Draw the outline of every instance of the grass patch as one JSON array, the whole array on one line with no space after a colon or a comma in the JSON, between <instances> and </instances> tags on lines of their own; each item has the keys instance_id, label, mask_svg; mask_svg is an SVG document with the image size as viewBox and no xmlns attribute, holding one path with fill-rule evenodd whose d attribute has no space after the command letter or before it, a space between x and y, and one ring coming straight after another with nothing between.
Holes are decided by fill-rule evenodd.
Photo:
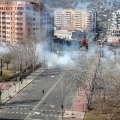
<instances>
[{"instance_id":1,"label":"grass patch","mask_svg":"<svg viewBox=\"0 0 120 120\"><path fill-rule=\"evenodd\" d=\"M2 68L2 74L4 75L0 76L0 80L4 79L3 80L6 78L10 77L14 75L13 67L10 63L7 71L6 67L7 69L6 64L4 64L4 66Z\"/></svg>"},{"instance_id":2,"label":"grass patch","mask_svg":"<svg viewBox=\"0 0 120 120\"><path fill-rule=\"evenodd\" d=\"M84 120L110 120L107 118L108 116L101 113L95 110L90 110L92 111L88 111L86 112Z\"/></svg>"}]
</instances>

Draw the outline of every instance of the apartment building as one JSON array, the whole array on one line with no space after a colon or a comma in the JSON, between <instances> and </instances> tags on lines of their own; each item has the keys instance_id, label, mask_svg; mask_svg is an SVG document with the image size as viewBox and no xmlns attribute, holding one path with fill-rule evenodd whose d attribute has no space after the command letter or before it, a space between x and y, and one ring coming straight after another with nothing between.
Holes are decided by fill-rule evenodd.
<instances>
[{"instance_id":1,"label":"apartment building","mask_svg":"<svg viewBox=\"0 0 120 120\"><path fill-rule=\"evenodd\" d=\"M24 42L27 40L36 40L38 41L43 40L41 36L41 31L43 31L43 29L48 22L49 18L51 18L51 16L47 14L45 14L47 19L43 25L45 26L42 28L41 27L41 22L44 21L43 12L48 12L47 10L45 11L43 10L46 9L44 5L39 2L39 0L25 0L27 1L21 0L2 0L4 1L0 2L0 39L1 43L14 44ZM47 31L47 28L46 29Z\"/></svg>"},{"instance_id":2,"label":"apartment building","mask_svg":"<svg viewBox=\"0 0 120 120\"><path fill-rule=\"evenodd\" d=\"M59 10L55 10L54 15L54 25L57 27L59 27L59 29L64 30L79 30L83 31L86 30L90 30L94 28L96 24L96 22L94 18L96 17L96 15L94 11L93 10L91 11L92 10L82 9L57 9Z\"/></svg>"},{"instance_id":3,"label":"apartment building","mask_svg":"<svg viewBox=\"0 0 120 120\"><path fill-rule=\"evenodd\" d=\"M108 28L108 33L109 31L110 35L115 36L119 36L120 38L120 10L118 10L113 13L112 14L111 23L109 27Z\"/></svg>"}]
</instances>

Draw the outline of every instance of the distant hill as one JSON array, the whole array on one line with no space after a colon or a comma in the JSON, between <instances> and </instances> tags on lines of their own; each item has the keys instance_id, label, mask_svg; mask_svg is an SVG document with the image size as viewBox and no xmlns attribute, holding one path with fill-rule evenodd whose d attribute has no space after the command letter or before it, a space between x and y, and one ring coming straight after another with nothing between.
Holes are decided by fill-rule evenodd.
<instances>
[{"instance_id":1,"label":"distant hill","mask_svg":"<svg viewBox=\"0 0 120 120\"><path fill-rule=\"evenodd\" d=\"M51 7L55 7L55 8L59 7L64 8L75 8L78 4L82 4L83 6L87 4L89 3L87 2L91 3L89 2L94 3L92 2L97 0L41 0L41 1ZM89 6L89 5L88 4L88 6Z\"/></svg>"},{"instance_id":2,"label":"distant hill","mask_svg":"<svg viewBox=\"0 0 120 120\"><path fill-rule=\"evenodd\" d=\"M114 6L115 7L119 5L120 5L120 0L39 0L42 2L46 4L50 7L59 8L71 8L82 7L86 7L87 5L87 8L91 8L92 7L104 5L104 7Z\"/></svg>"}]
</instances>

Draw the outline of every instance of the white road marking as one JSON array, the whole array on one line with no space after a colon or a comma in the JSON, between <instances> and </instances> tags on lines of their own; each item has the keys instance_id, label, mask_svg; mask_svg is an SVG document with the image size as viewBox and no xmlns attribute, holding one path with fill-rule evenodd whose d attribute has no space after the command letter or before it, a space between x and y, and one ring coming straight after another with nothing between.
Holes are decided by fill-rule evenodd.
<instances>
[{"instance_id":1,"label":"white road marking","mask_svg":"<svg viewBox=\"0 0 120 120\"><path fill-rule=\"evenodd\" d=\"M33 109L32 112L34 112L38 107L38 105L39 107L42 103L48 96L51 92L62 79L66 73L67 71L63 74L62 75L58 80L52 87L41 100ZM31 116L29 115L25 118L27 119Z\"/></svg>"},{"instance_id":2,"label":"white road marking","mask_svg":"<svg viewBox=\"0 0 120 120\"><path fill-rule=\"evenodd\" d=\"M39 112L33 112L38 115L41 113Z\"/></svg>"}]
</instances>

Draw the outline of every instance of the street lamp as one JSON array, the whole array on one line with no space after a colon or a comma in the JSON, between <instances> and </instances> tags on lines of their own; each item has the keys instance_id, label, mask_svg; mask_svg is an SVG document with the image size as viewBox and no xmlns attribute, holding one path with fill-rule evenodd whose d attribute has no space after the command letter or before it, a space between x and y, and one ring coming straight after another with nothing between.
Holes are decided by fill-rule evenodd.
<instances>
[{"instance_id":1,"label":"street lamp","mask_svg":"<svg viewBox=\"0 0 120 120\"><path fill-rule=\"evenodd\" d=\"M44 110L46 103L43 103L43 114L45 111Z\"/></svg>"},{"instance_id":2,"label":"street lamp","mask_svg":"<svg viewBox=\"0 0 120 120\"><path fill-rule=\"evenodd\" d=\"M26 74L28 75L27 71L28 72L27 70L28 66L28 65L27 61L28 63L28 52L24 53L26 54ZM27 84L27 80L26 78L26 82Z\"/></svg>"},{"instance_id":3,"label":"street lamp","mask_svg":"<svg viewBox=\"0 0 120 120\"><path fill-rule=\"evenodd\" d=\"M32 60L33 64L32 66L33 70L33 80L34 78L35 65L35 52L34 45L32 51L33 49L33 62Z\"/></svg>"},{"instance_id":4,"label":"street lamp","mask_svg":"<svg viewBox=\"0 0 120 120\"><path fill-rule=\"evenodd\" d=\"M2 76L2 58L1 61L1 69L0 76Z\"/></svg>"},{"instance_id":5,"label":"street lamp","mask_svg":"<svg viewBox=\"0 0 120 120\"><path fill-rule=\"evenodd\" d=\"M20 53L19 58L20 56L19 63L20 61L19 65L20 65L19 69L20 73L19 74L19 78L22 84L21 72L22 74L22 56L21 55L22 51L20 49L19 51Z\"/></svg>"},{"instance_id":6,"label":"street lamp","mask_svg":"<svg viewBox=\"0 0 120 120\"><path fill-rule=\"evenodd\" d=\"M22 69L22 65L21 54L21 50L19 50L18 62L19 68L19 75L18 79L19 83L19 91L20 89L20 80L22 85L22 82L21 75Z\"/></svg>"},{"instance_id":7,"label":"street lamp","mask_svg":"<svg viewBox=\"0 0 120 120\"><path fill-rule=\"evenodd\" d=\"M2 102L2 97L1 99L2 91L1 89L2 87L5 82L3 82L3 83L0 87L0 105Z\"/></svg>"},{"instance_id":8,"label":"street lamp","mask_svg":"<svg viewBox=\"0 0 120 120\"><path fill-rule=\"evenodd\" d=\"M6 86L8 90L8 99L10 95L9 96L9 91L10 85L6 85Z\"/></svg>"},{"instance_id":9,"label":"street lamp","mask_svg":"<svg viewBox=\"0 0 120 120\"><path fill-rule=\"evenodd\" d=\"M61 107L62 111L62 120L63 120L64 112L64 96L63 91L64 87L63 89L64 85L64 83L63 82L65 81L59 81L62 82L62 103Z\"/></svg>"}]
</instances>

